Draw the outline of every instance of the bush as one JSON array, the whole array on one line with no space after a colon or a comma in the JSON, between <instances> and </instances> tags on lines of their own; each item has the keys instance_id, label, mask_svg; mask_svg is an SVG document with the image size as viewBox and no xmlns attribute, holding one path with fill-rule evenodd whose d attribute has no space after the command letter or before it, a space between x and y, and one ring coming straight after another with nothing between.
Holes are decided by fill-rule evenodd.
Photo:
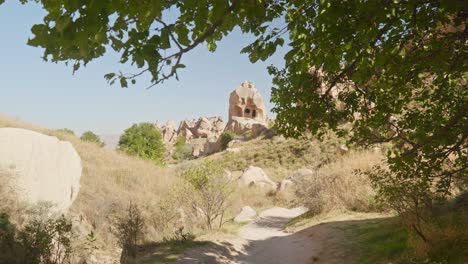
<instances>
[{"instance_id":1,"label":"bush","mask_svg":"<svg viewBox=\"0 0 468 264\"><path fill-rule=\"evenodd\" d=\"M230 142L234 139L236 135L232 132L228 131L226 131L222 133L220 137L221 146L222 150L225 150L228 146L229 142Z\"/></svg>"},{"instance_id":2,"label":"bush","mask_svg":"<svg viewBox=\"0 0 468 264\"><path fill-rule=\"evenodd\" d=\"M101 141L100 137L91 131L85 131L80 138L81 140L89 142L97 143L99 146L104 147L105 143Z\"/></svg>"},{"instance_id":3,"label":"bush","mask_svg":"<svg viewBox=\"0 0 468 264\"><path fill-rule=\"evenodd\" d=\"M55 130L60 133L72 135L75 135L74 131L68 128L64 128L60 129Z\"/></svg>"},{"instance_id":4,"label":"bush","mask_svg":"<svg viewBox=\"0 0 468 264\"><path fill-rule=\"evenodd\" d=\"M205 224L208 229L211 230L215 221L219 221L219 227L223 226L224 215L228 205L233 189L230 185L230 179L224 175L225 171L218 165L213 162L206 161L194 166L183 173L183 177L188 183L188 189L185 193L189 195L188 200L190 200L193 208L200 211L205 219Z\"/></svg>"},{"instance_id":5,"label":"bush","mask_svg":"<svg viewBox=\"0 0 468 264\"><path fill-rule=\"evenodd\" d=\"M179 161L184 160L190 159L192 156L192 146L186 142L186 138L182 136L178 136L174 145L174 152L172 156L174 159Z\"/></svg>"},{"instance_id":6,"label":"bush","mask_svg":"<svg viewBox=\"0 0 468 264\"><path fill-rule=\"evenodd\" d=\"M118 239L119 243L122 248L121 259L121 263L125 263L129 258L135 258L137 254L137 248L138 244L142 238L143 230L145 226L145 222L143 218L140 210L138 206L134 203L130 203L126 210L126 214L124 216L117 218L116 225L116 229L114 233Z\"/></svg>"},{"instance_id":7,"label":"bush","mask_svg":"<svg viewBox=\"0 0 468 264\"><path fill-rule=\"evenodd\" d=\"M72 251L72 222L63 216L56 218L46 217L48 218L35 217L27 221L23 227L18 229L15 225L10 222L8 214L2 213L0 216L0 263L7 263L14 264L18 263L37 264L61 264L70 263Z\"/></svg>"},{"instance_id":8,"label":"bush","mask_svg":"<svg viewBox=\"0 0 468 264\"><path fill-rule=\"evenodd\" d=\"M382 157L376 153L368 152L357 152L346 156L341 159L323 166L312 175L293 179L296 183L296 195L300 203L308 207L312 214L317 214L335 209L343 209L355 211L367 211L376 209L373 201L375 193L371 187L370 179L365 175L356 173L357 170L366 171L371 169L374 164L378 164Z\"/></svg>"},{"instance_id":9,"label":"bush","mask_svg":"<svg viewBox=\"0 0 468 264\"><path fill-rule=\"evenodd\" d=\"M129 128L125 130L119 141L119 149L131 155L136 155L144 159L153 160L158 164L162 164L165 151L165 145L164 145L160 131L151 123L141 123L139 124L134 124Z\"/></svg>"}]
</instances>

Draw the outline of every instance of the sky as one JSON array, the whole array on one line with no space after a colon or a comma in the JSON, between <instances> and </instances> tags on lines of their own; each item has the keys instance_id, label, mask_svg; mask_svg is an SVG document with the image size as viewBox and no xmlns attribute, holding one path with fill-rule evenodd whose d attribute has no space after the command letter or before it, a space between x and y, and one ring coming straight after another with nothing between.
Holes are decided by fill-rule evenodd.
<instances>
[{"instance_id":1,"label":"sky","mask_svg":"<svg viewBox=\"0 0 468 264\"><path fill-rule=\"evenodd\" d=\"M32 37L31 26L41 22L45 13L38 4L21 5L18 1L6 1L0 8L0 114L19 119L43 127L55 129L62 128L70 128L78 135L85 131L90 130L101 135L118 134L133 124L140 122L153 122L164 123L170 119L178 121L206 116L221 116L227 120L229 94L245 80L251 81L257 88L263 97L270 116L272 116L270 98L272 77L267 73L267 66L272 64L279 66L283 65L283 57L285 50L280 50L266 62L250 63L246 54L240 54L240 50L254 40L253 36L242 34L238 29L219 43L217 51L211 54L204 46L198 47L185 56L183 63L188 67L179 72L179 81L171 80L150 89L145 89L150 83L141 80L134 86L124 89L117 85L110 86L104 78L104 74L128 68L118 63L119 55L111 52L85 66L73 75L71 66L42 61L43 49L27 46L27 40Z\"/></svg>"}]
</instances>

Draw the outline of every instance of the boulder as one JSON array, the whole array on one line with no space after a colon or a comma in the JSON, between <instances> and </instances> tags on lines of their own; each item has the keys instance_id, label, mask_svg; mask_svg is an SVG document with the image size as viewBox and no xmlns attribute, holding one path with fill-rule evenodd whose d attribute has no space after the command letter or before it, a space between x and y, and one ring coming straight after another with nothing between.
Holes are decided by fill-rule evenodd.
<instances>
[{"instance_id":1,"label":"boulder","mask_svg":"<svg viewBox=\"0 0 468 264\"><path fill-rule=\"evenodd\" d=\"M342 155L346 154L349 150L347 146L343 144L344 145L340 145L338 148L338 152L341 156Z\"/></svg>"},{"instance_id":2,"label":"boulder","mask_svg":"<svg viewBox=\"0 0 468 264\"><path fill-rule=\"evenodd\" d=\"M235 222L240 223L250 222L256 219L257 215L256 211L251 207L249 206L244 206L241 211L234 219Z\"/></svg>"},{"instance_id":3,"label":"boulder","mask_svg":"<svg viewBox=\"0 0 468 264\"><path fill-rule=\"evenodd\" d=\"M306 177L312 177L314 173L312 170L304 168L300 169L298 169L292 172L292 174L287 177L286 176L286 180L292 180L292 181L300 179Z\"/></svg>"},{"instance_id":4,"label":"boulder","mask_svg":"<svg viewBox=\"0 0 468 264\"><path fill-rule=\"evenodd\" d=\"M239 178L238 180L240 184L247 186L251 186L252 185L262 187L271 187L276 188L277 184L271 180L261 168L253 166L249 166Z\"/></svg>"},{"instance_id":5,"label":"boulder","mask_svg":"<svg viewBox=\"0 0 468 264\"><path fill-rule=\"evenodd\" d=\"M286 180L282 180L278 185L277 191L282 192L294 185L294 182L292 180L284 179Z\"/></svg>"},{"instance_id":6,"label":"boulder","mask_svg":"<svg viewBox=\"0 0 468 264\"><path fill-rule=\"evenodd\" d=\"M50 202L55 205L58 211L65 212L71 205L77 196L80 188L80 180L82 169L80 157L74 148L71 143L59 140L59 139L32 131L18 128L0 128L0 171L7 172L11 177L11 184L15 189L19 197L30 203L34 203L44 201Z\"/></svg>"}]
</instances>

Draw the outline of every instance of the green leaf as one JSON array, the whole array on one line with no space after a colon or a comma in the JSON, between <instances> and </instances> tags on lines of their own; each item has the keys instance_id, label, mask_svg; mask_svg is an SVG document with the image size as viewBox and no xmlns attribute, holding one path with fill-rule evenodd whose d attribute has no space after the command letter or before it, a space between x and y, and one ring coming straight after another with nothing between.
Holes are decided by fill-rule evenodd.
<instances>
[{"instance_id":1,"label":"green leaf","mask_svg":"<svg viewBox=\"0 0 468 264\"><path fill-rule=\"evenodd\" d=\"M125 77L121 77L120 80L121 89L122 88L127 88L128 86L128 85L127 81Z\"/></svg>"}]
</instances>

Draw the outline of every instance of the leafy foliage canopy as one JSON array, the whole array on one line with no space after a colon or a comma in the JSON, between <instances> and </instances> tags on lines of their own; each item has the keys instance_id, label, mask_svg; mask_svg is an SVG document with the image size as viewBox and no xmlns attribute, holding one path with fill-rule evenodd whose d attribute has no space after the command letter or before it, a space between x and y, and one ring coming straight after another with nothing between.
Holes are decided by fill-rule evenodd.
<instances>
[{"instance_id":1,"label":"leafy foliage canopy","mask_svg":"<svg viewBox=\"0 0 468 264\"><path fill-rule=\"evenodd\" d=\"M164 157L165 148L160 131L151 123L142 123L138 124L134 124L129 128L125 130L118 143L119 149L129 154L138 156L145 159L152 160L156 162L161 164Z\"/></svg>"}]
</instances>

